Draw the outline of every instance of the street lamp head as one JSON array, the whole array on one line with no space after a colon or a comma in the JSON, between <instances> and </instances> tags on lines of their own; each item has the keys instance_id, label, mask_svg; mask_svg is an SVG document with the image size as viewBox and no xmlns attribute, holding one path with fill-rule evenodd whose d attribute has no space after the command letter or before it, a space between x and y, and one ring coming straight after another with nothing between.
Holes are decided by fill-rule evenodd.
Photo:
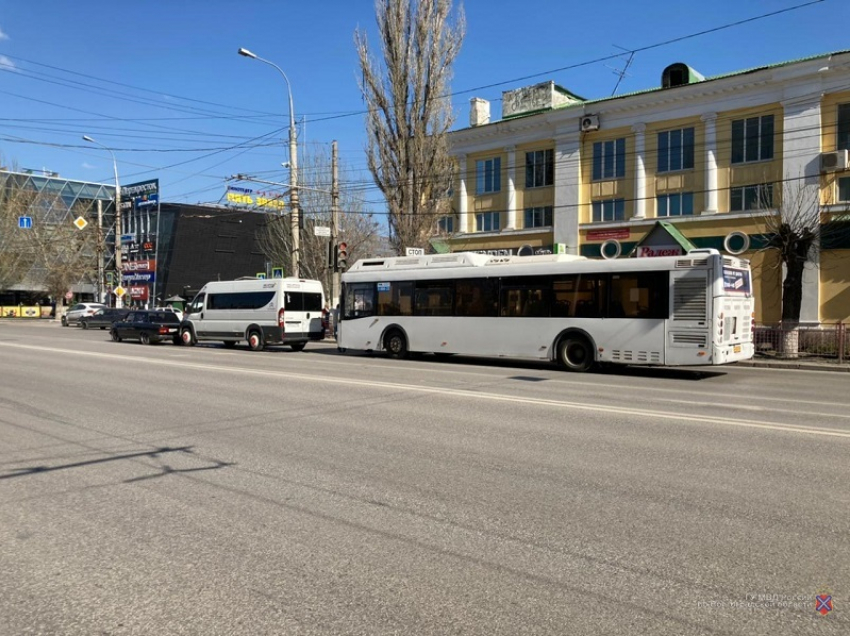
<instances>
[{"instance_id":1,"label":"street lamp head","mask_svg":"<svg viewBox=\"0 0 850 636\"><path fill-rule=\"evenodd\" d=\"M248 50L244 48L240 48L238 51L239 55L254 59L258 58L255 54Z\"/></svg>"},{"instance_id":2,"label":"street lamp head","mask_svg":"<svg viewBox=\"0 0 850 636\"><path fill-rule=\"evenodd\" d=\"M83 135L82 138L84 140L91 143L96 143L94 139L91 137L87 135Z\"/></svg>"}]
</instances>

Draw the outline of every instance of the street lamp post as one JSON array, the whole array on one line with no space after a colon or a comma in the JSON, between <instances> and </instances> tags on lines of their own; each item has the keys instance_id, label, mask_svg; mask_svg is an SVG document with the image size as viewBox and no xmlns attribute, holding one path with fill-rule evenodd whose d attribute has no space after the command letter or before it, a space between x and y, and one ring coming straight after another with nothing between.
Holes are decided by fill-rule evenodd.
<instances>
[{"instance_id":1,"label":"street lamp post","mask_svg":"<svg viewBox=\"0 0 850 636\"><path fill-rule=\"evenodd\" d=\"M113 150L87 135L83 135L83 140L101 147L108 151L112 158L113 162L115 186L115 223L114 254L117 284L120 286L122 279L122 257L121 234L122 230L121 201L121 194L117 164L117 160ZM116 295L116 307L121 307L122 301L121 297ZM99 232L103 228L99 226ZM100 216L99 223L102 223Z\"/></svg>"},{"instance_id":2,"label":"street lamp post","mask_svg":"<svg viewBox=\"0 0 850 636\"><path fill-rule=\"evenodd\" d=\"M289 163L291 222L292 244L291 267L293 276L298 277L300 268L300 219L299 198L297 180L297 143L293 100L290 82L282 69L272 62L258 56L245 48L238 49L239 55L260 61L274 67L283 77L286 83L288 93L290 122L289 135L289 149L290 159Z\"/></svg>"}]
</instances>

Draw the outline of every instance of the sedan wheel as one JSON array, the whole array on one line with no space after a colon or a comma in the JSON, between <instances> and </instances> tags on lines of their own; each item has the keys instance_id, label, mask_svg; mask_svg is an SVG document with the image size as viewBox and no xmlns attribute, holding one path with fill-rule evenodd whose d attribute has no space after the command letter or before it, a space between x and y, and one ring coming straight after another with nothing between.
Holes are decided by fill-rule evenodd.
<instances>
[{"instance_id":1,"label":"sedan wheel","mask_svg":"<svg viewBox=\"0 0 850 636\"><path fill-rule=\"evenodd\" d=\"M113 329L112 331L111 329L111 337L114 342L121 342L122 338L118 334L117 330Z\"/></svg>"},{"instance_id":2,"label":"sedan wheel","mask_svg":"<svg viewBox=\"0 0 850 636\"><path fill-rule=\"evenodd\" d=\"M144 332L140 334L140 340L141 344L146 345L150 345L151 343L151 339L149 334Z\"/></svg>"}]
</instances>

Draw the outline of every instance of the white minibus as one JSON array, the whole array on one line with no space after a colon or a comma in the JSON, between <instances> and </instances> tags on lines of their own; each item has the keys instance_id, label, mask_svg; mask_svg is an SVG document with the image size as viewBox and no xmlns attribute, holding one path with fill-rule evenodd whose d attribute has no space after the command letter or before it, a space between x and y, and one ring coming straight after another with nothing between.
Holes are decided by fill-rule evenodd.
<instances>
[{"instance_id":1,"label":"white minibus","mask_svg":"<svg viewBox=\"0 0 850 636\"><path fill-rule=\"evenodd\" d=\"M322 285L319 281L293 278L267 279L247 278L230 281L208 282L188 305L181 327L181 342L189 347L200 341L219 341L229 348L245 340L251 350L258 351L269 345L289 345L294 352L303 350L308 341L324 339L324 316L325 300Z\"/></svg>"}]
</instances>

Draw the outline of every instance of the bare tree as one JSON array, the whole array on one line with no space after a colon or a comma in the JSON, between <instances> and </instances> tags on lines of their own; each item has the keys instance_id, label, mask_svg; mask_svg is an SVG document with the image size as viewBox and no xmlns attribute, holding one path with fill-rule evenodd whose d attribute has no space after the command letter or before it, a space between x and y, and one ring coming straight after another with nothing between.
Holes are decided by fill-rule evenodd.
<instances>
[{"instance_id":1,"label":"bare tree","mask_svg":"<svg viewBox=\"0 0 850 636\"><path fill-rule=\"evenodd\" d=\"M368 165L376 184L388 202L390 241L395 252L401 255L405 247L426 247L438 220L450 206L448 194L452 181L453 162L449 154L447 134L453 122L451 103L448 97L452 68L465 34L465 17L461 6L452 22L452 0L376 0L375 9L383 59L383 65L371 56L365 32L357 30L355 38L362 76L360 86L368 108L366 125Z\"/></svg>"},{"instance_id":2,"label":"bare tree","mask_svg":"<svg viewBox=\"0 0 850 636\"><path fill-rule=\"evenodd\" d=\"M778 265L783 268L784 276L782 284L782 308L781 313L783 340L781 344L782 354L788 357L797 357L799 352L799 325L802 305L804 272L807 266L817 262L821 251L832 242L850 235L850 227L844 215L835 215L824 212L820 203L820 193L818 184L807 184L802 178L784 182L779 210L776 214L765 217L765 243L761 250L774 251L778 256ZM772 207L766 200L762 207Z\"/></svg>"},{"instance_id":3,"label":"bare tree","mask_svg":"<svg viewBox=\"0 0 850 636\"><path fill-rule=\"evenodd\" d=\"M30 247L28 234L32 230L19 228L19 217L26 216L35 197L34 193L25 191L19 188L8 173L0 175L2 182L0 189L0 290L8 289L21 282L23 278L29 271L33 264L34 252Z\"/></svg>"},{"instance_id":4,"label":"bare tree","mask_svg":"<svg viewBox=\"0 0 850 636\"><path fill-rule=\"evenodd\" d=\"M72 222L77 216L88 216L88 211L81 205L71 210L54 195L23 188L7 174L0 197L0 288L6 289L19 283L31 289L44 289L53 299L58 301L77 283L96 282L97 252L97 230L91 222L81 231ZM32 227L8 233L11 218L16 225L19 216L29 216L32 220ZM57 302L57 309L61 307L61 302Z\"/></svg>"},{"instance_id":5,"label":"bare tree","mask_svg":"<svg viewBox=\"0 0 850 636\"><path fill-rule=\"evenodd\" d=\"M302 222L300 267L302 277L324 281L328 297L330 292L329 274L330 256L330 238L316 235L313 229L318 226L330 227L331 221L331 159L326 147L320 145L305 152L299 176L300 186L299 196ZM379 227L372 215L366 212L364 204L350 188L345 188L343 184L340 188L339 238L348 244L350 262L375 254L379 246ZM258 236L258 243L266 258L273 264L287 263L291 252L291 228L288 215L270 216Z\"/></svg>"}]
</instances>

